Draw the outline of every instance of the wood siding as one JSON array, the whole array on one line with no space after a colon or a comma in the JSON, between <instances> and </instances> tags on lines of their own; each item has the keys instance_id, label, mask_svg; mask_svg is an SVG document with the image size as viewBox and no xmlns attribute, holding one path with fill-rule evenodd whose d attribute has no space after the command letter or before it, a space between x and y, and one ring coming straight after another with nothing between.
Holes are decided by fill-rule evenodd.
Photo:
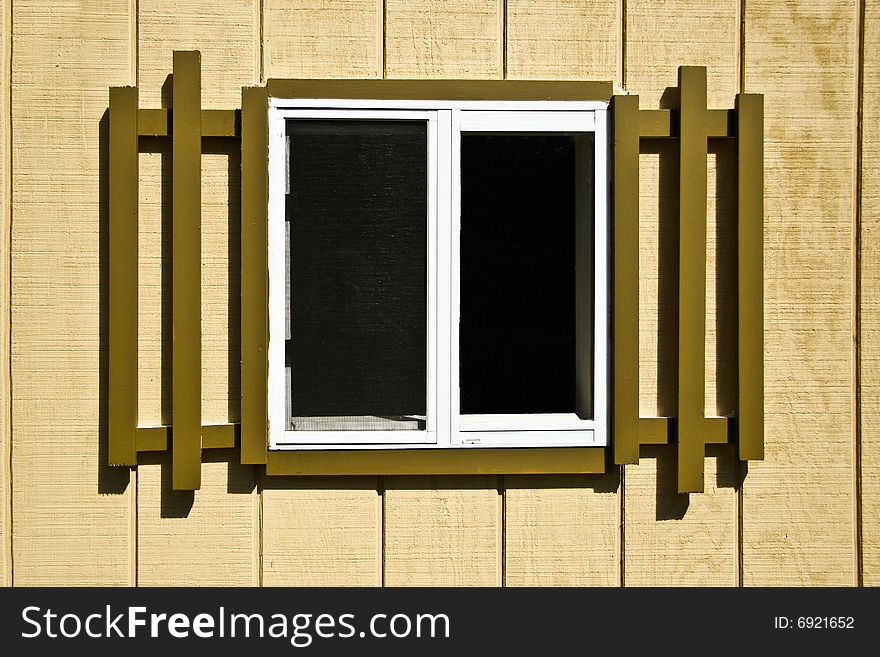
<instances>
[{"instance_id":1,"label":"wood siding","mask_svg":"<svg viewBox=\"0 0 880 657\"><path fill-rule=\"evenodd\" d=\"M209 0L99 0L67 6L45 0L18 0L3 5L0 89L0 457L0 584L33 585L727 585L880 585L880 156L880 6L855 0L673 0L458 0L431 4L412 0L229 0L220 13ZM674 455L667 447L643 448L641 463L610 475L266 478L225 449L206 453L201 489L195 495L171 491L171 462L161 455L143 459L137 469L106 467L106 206L108 86L139 84L141 107L164 107L174 49L200 49L204 108L239 107L240 88L272 77L610 79L618 91L639 94L642 108L666 107L679 65L707 65L709 107L731 107L737 91L765 94L765 354L766 460L742 468L729 445L708 448L705 494L675 494ZM205 140L202 161L202 377L203 423L239 420L238 289L239 155L221 140ZM670 296L678 187L676 152L669 144L645 142L641 159L640 405L644 415L667 414L675 407L675 299ZM170 151L157 140L140 156L139 297L139 421L149 425L169 421L170 279L159 254L170 255ZM723 329L735 311L735 288L726 283L735 267L735 153L723 143L709 145L706 412L729 413L735 402L736 337Z\"/></svg>"}]
</instances>

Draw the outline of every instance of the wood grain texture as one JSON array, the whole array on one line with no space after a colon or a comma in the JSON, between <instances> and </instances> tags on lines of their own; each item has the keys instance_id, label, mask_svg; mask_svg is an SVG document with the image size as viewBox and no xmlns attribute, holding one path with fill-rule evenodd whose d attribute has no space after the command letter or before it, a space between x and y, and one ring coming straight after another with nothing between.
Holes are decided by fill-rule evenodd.
<instances>
[{"instance_id":1,"label":"wood grain texture","mask_svg":"<svg viewBox=\"0 0 880 657\"><path fill-rule=\"evenodd\" d=\"M852 0L821 3L765 0L746 3L745 91L765 94L765 461L750 463L743 491L743 580L745 585L851 585L855 583L853 472L853 379L852 336L854 79L857 12Z\"/></svg>"},{"instance_id":2,"label":"wood grain texture","mask_svg":"<svg viewBox=\"0 0 880 657\"><path fill-rule=\"evenodd\" d=\"M163 96L162 87L172 70L172 54L174 50L200 50L202 66L202 108L229 109L240 107L241 87L259 82L259 53L256 47L259 28L255 4L259 0L227 0L222 3L222 9L209 0L146 0L138 3L138 81L141 107L160 107L171 103L170 90Z\"/></svg>"},{"instance_id":3,"label":"wood grain texture","mask_svg":"<svg viewBox=\"0 0 880 657\"><path fill-rule=\"evenodd\" d=\"M198 573L217 584L255 584L258 561L254 554L258 519L253 468L236 466L237 454L223 452L231 463L205 463L202 468L202 486L186 519L173 517L184 513L188 497L171 491L171 481L154 470L138 478L138 582L164 586L194 581ZM201 220L202 424L239 420L239 308L240 158L237 141L205 138L202 144ZM170 101L169 89L161 89L171 69L172 51L178 49L200 49L202 53L202 107L237 108L240 104L240 86L257 82L254 52L256 25L253 2L231 2L219 14L209 2L139 2L139 80L143 107L157 107ZM162 152L141 155L139 282L140 307L139 364L139 422L153 424L170 421L170 391L162 373L170 378L170 327L171 171L169 143L151 139L149 143ZM230 559L228 566L210 571L212 561ZM203 452L205 460L216 459L216 453Z\"/></svg>"},{"instance_id":4,"label":"wood grain texture","mask_svg":"<svg viewBox=\"0 0 880 657\"><path fill-rule=\"evenodd\" d=\"M667 446L642 447L641 464L625 466L624 505L625 586L735 586L737 582L737 564L735 465L734 452L732 446L710 447L708 452L715 456L705 459L705 493L676 494L676 467L674 450Z\"/></svg>"},{"instance_id":5,"label":"wood grain texture","mask_svg":"<svg viewBox=\"0 0 880 657\"><path fill-rule=\"evenodd\" d=\"M565 477L505 476L505 565L504 582L506 586L618 586L620 577L619 478L615 475L588 475Z\"/></svg>"},{"instance_id":6,"label":"wood grain texture","mask_svg":"<svg viewBox=\"0 0 880 657\"><path fill-rule=\"evenodd\" d=\"M97 0L87 5L24 0L13 3L15 65L12 78L12 151L15 221L12 230L12 314L13 440L14 576L16 585L122 585L131 583L131 502L130 469L107 467L100 369L102 360L101 245L107 237L102 215L107 193L101 179L101 165L106 166L106 118L110 86L133 84L130 2L126 0Z\"/></svg>"},{"instance_id":7,"label":"wood grain texture","mask_svg":"<svg viewBox=\"0 0 880 657\"><path fill-rule=\"evenodd\" d=\"M11 19L11 3L5 2L0 17L0 46L2 50L0 78L0 246L0 318L0 548L2 552L0 559L0 586L12 586L11 519L11 480L10 459L11 437L11 394L9 373L10 343L10 227L11 211L10 148L11 144L10 97Z\"/></svg>"},{"instance_id":8,"label":"wood grain texture","mask_svg":"<svg viewBox=\"0 0 880 657\"><path fill-rule=\"evenodd\" d=\"M862 143L861 204L861 251L860 255L861 297L860 317L861 377L861 468L863 579L865 585L880 586L880 7L875 3L866 3L863 42Z\"/></svg>"},{"instance_id":9,"label":"wood grain texture","mask_svg":"<svg viewBox=\"0 0 880 657\"><path fill-rule=\"evenodd\" d=\"M441 3L427 3L416 0L385 0L385 41L386 47L385 64L386 78L499 78L503 76L502 38L503 24L501 0L451 0Z\"/></svg>"},{"instance_id":10,"label":"wood grain texture","mask_svg":"<svg viewBox=\"0 0 880 657\"><path fill-rule=\"evenodd\" d=\"M619 515L620 503L617 477L571 476L549 477L508 476L503 478L505 501L505 585L517 586L568 585L617 585L620 577ZM617 63L616 4L605 2L574 3L568 0L543 0L538 3L508 0L507 77L529 79L613 79Z\"/></svg>"},{"instance_id":11,"label":"wood grain texture","mask_svg":"<svg viewBox=\"0 0 880 657\"><path fill-rule=\"evenodd\" d=\"M385 584L389 586L496 586L501 584L501 503L496 477L385 477Z\"/></svg>"},{"instance_id":12,"label":"wood grain texture","mask_svg":"<svg viewBox=\"0 0 880 657\"><path fill-rule=\"evenodd\" d=\"M166 455L159 457L159 462L141 463L138 468L138 586L253 586L258 584L258 561L255 557L255 513L257 496L254 485L254 467L237 464L237 452L230 450L212 450L202 465L202 488L195 492L171 490L171 462Z\"/></svg>"},{"instance_id":13,"label":"wood grain texture","mask_svg":"<svg viewBox=\"0 0 880 657\"><path fill-rule=\"evenodd\" d=\"M736 584L736 493L733 487L733 460L706 459L706 493L691 495L687 514L677 518L687 498L676 493L674 454L649 448L641 452L652 456L637 466L626 466L624 481L624 582L628 585ZM640 248L639 333L640 415L676 415L678 319L677 309L679 168L677 143L644 140L640 160ZM677 86L679 65L707 65L709 106L732 107L736 90L737 0L719 0L696 7L693 3L644 1L627 2L625 79L627 92L639 94L641 108L669 107L675 101L665 90ZM719 324L735 322L735 287L728 280L735 275L735 161L732 150L711 149L707 161L706 410L711 415L732 410L737 389L729 364L735 363L735 331L719 331Z\"/></svg>"},{"instance_id":14,"label":"wood grain texture","mask_svg":"<svg viewBox=\"0 0 880 657\"><path fill-rule=\"evenodd\" d=\"M265 0L263 8L263 28L264 70L266 78L315 78L338 77L367 78L382 77L382 0L346 0L330 3L323 0Z\"/></svg>"},{"instance_id":15,"label":"wood grain texture","mask_svg":"<svg viewBox=\"0 0 880 657\"><path fill-rule=\"evenodd\" d=\"M618 45L618 12L617 3L604 0L507 0L507 77L511 79L572 79L613 80L616 72Z\"/></svg>"},{"instance_id":16,"label":"wood grain texture","mask_svg":"<svg viewBox=\"0 0 880 657\"><path fill-rule=\"evenodd\" d=\"M708 107L732 107L738 74L737 45L739 38L739 25L737 19L738 0L714 0L697 4L689 0L628 0L626 4L625 85L628 92L640 94L641 106L648 109L657 107L666 88L676 86L678 66L707 66Z\"/></svg>"},{"instance_id":17,"label":"wood grain texture","mask_svg":"<svg viewBox=\"0 0 880 657\"><path fill-rule=\"evenodd\" d=\"M376 585L381 583L381 510L376 477L267 478L263 494L262 537L263 584L268 585ZM264 47L266 54L266 77L303 76L326 78L344 76L375 77L379 67L366 54L379 23L378 6L374 3L371 23L369 3L351 2L329 8L328 3L302 2L267 2L264 6ZM322 35L320 45L310 39L313 34Z\"/></svg>"},{"instance_id":18,"label":"wood grain texture","mask_svg":"<svg viewBox=\"0 0 880 657\"><path fill-rule=\"evenodd\" d=\"M377 491L375 477L300 478L267 478L263 496L263 584L267 586L380 586L382 581L381 560L381 498Z\"/></svg>"}]
</instances>

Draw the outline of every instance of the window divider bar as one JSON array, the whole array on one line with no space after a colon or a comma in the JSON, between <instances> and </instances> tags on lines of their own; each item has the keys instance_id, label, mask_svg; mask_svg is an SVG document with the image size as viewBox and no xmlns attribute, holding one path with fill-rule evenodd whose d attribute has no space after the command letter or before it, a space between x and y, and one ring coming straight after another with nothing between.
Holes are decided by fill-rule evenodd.
<instances>
[{"instance_id":1,"label":"window divider bar","mask_svg":"<svg viewBox=\"0 0 880 657\"><path fill-rule=\"evenodd\" d=\"M738 166L737 186L738 192L737 229L738 235L738 404L737 410L739 459L744 460L759 460L764 458L764 439L763 296L763 96L758 94L737 94L736 99Z\"/></svg>"},{"instance_id":2,"label":"window divider bar","mask_svg":"<svg viewBox=\"0 0 880 657\"><path fill-rule=\"evenodd\" d=\"M268 95L265 87L247 87L242 89L241 130L241 388L241 463L246 464L266 464L268 455L268 236Z\"/></svg>"},{"instance_id":3,"label":"window divider bar","mask_svg":"<svg viewBox=\"0 0 880 657\"><path fill-rule=\"evenodd\" d=\"M137 412L138 266L138 87L112 87L109 93L109 252L108 410L108 460L111 465L137 465L136 440Z\"/></svg>"},{"instance_id":4,"label":"window divider bar","mask_svg":"<svg viewBox=\"0 0 880 657\"><path fill-rule=\"evenodd\" d=\"M637 463L639 458L639 419L638 406L639 384L638 353L639 293L639 159L640 113L638 95L612 97L613 181L612 203L613 221L613 411L612 416L614 463Z\"/></svg>"},{"instance_id":5,"label":"window divider bar","mask_svg":"<svg viewBox=\"0 0 880 657\"><path fill-rule=\"evenodd\" d=\"M705 396L705 321L707 202L707 150L706 69L702 67L683 67L679 68L680 105L679 118L679 204L678 361L678 398L676 422L678 465L678 493L701 492L704 486L703 465L705 454L704 416Z\"/></svg>"},{"instance_id":6,"label":"window divider bar","mask_svg":"<svg viewBox=\"0 0 880 657\"><path fill-rule=\"evenodd\" d=\"M173 69L172 198L172 317L173 333L172 356L172 412L174 432L172 443L172 485L174 490L195 490L200 488L201 472L201 230L201 94L200 53L196 51L175 51L173 57Z\"/></svg>"}]
</instances>

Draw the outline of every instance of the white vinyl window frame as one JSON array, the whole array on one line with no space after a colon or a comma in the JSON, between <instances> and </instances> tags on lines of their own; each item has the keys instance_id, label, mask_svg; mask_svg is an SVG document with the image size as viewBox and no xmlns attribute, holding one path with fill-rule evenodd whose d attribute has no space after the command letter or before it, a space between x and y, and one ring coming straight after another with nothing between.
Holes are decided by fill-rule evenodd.
<instances>
[{"instance_id":1,"label":"white vinyl window frame","mask_svg":"<svg viewBox=\"0 0 880 657\"><path fill-rule=\"evenodd\" d=\"M608 444L609 371L609 273L607 103L591 101L397 101L305 99L269 99L269 203L268 212L269 313L268 382L269 444L270 450L397 449L532 447L602 447ZM285 253L285 197L287 178L286 121L290 119L381 120L425 120L428 126L428 256L427 417L425 430L287 431L286 375L284 357L287 272ZM593 418L584 420L572 414L459 415L458 361L460 188L460 145L462 132L592 134L594 147L593 214Z\"/></svg>"}]
</instances>

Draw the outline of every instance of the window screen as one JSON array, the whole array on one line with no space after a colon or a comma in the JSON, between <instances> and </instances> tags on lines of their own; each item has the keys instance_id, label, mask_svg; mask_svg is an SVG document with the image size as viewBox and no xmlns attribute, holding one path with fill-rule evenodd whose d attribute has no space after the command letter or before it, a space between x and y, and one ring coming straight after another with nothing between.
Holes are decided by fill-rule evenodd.
<instances>
[{"instance_id":1,"label":"window screen","mask_svg":"<svg viewBox=\"0 0 880 657\"><path fill-rule=\"evenodd\" d=\"M287 209L288 260L286 365L288 378L288 430L424 429L427 403L427 123L422 121L287 120L288 170Z\"/></svg>"},{"instance_id":2,"label":"window screen","mask_svg":"<svg viewBox=\"0 0 880 657\"><path fill-rule=\"evenodd\" d=\"M576 345L576 266L578 262L576 239L578 213L587 213L592 226L590 179L578 179L576 172L592 171L592 148L582 147L588 138L565 135L463 134L461 141L460 322L459 333L460 410L464 414L581 413L584 405L576 402L577 349L590 351L592 344ZM581 370L588 377L592 365L581 360ZM581 267L590 268L593 263L581 262Z\"/></svg>"}]
</instances>

